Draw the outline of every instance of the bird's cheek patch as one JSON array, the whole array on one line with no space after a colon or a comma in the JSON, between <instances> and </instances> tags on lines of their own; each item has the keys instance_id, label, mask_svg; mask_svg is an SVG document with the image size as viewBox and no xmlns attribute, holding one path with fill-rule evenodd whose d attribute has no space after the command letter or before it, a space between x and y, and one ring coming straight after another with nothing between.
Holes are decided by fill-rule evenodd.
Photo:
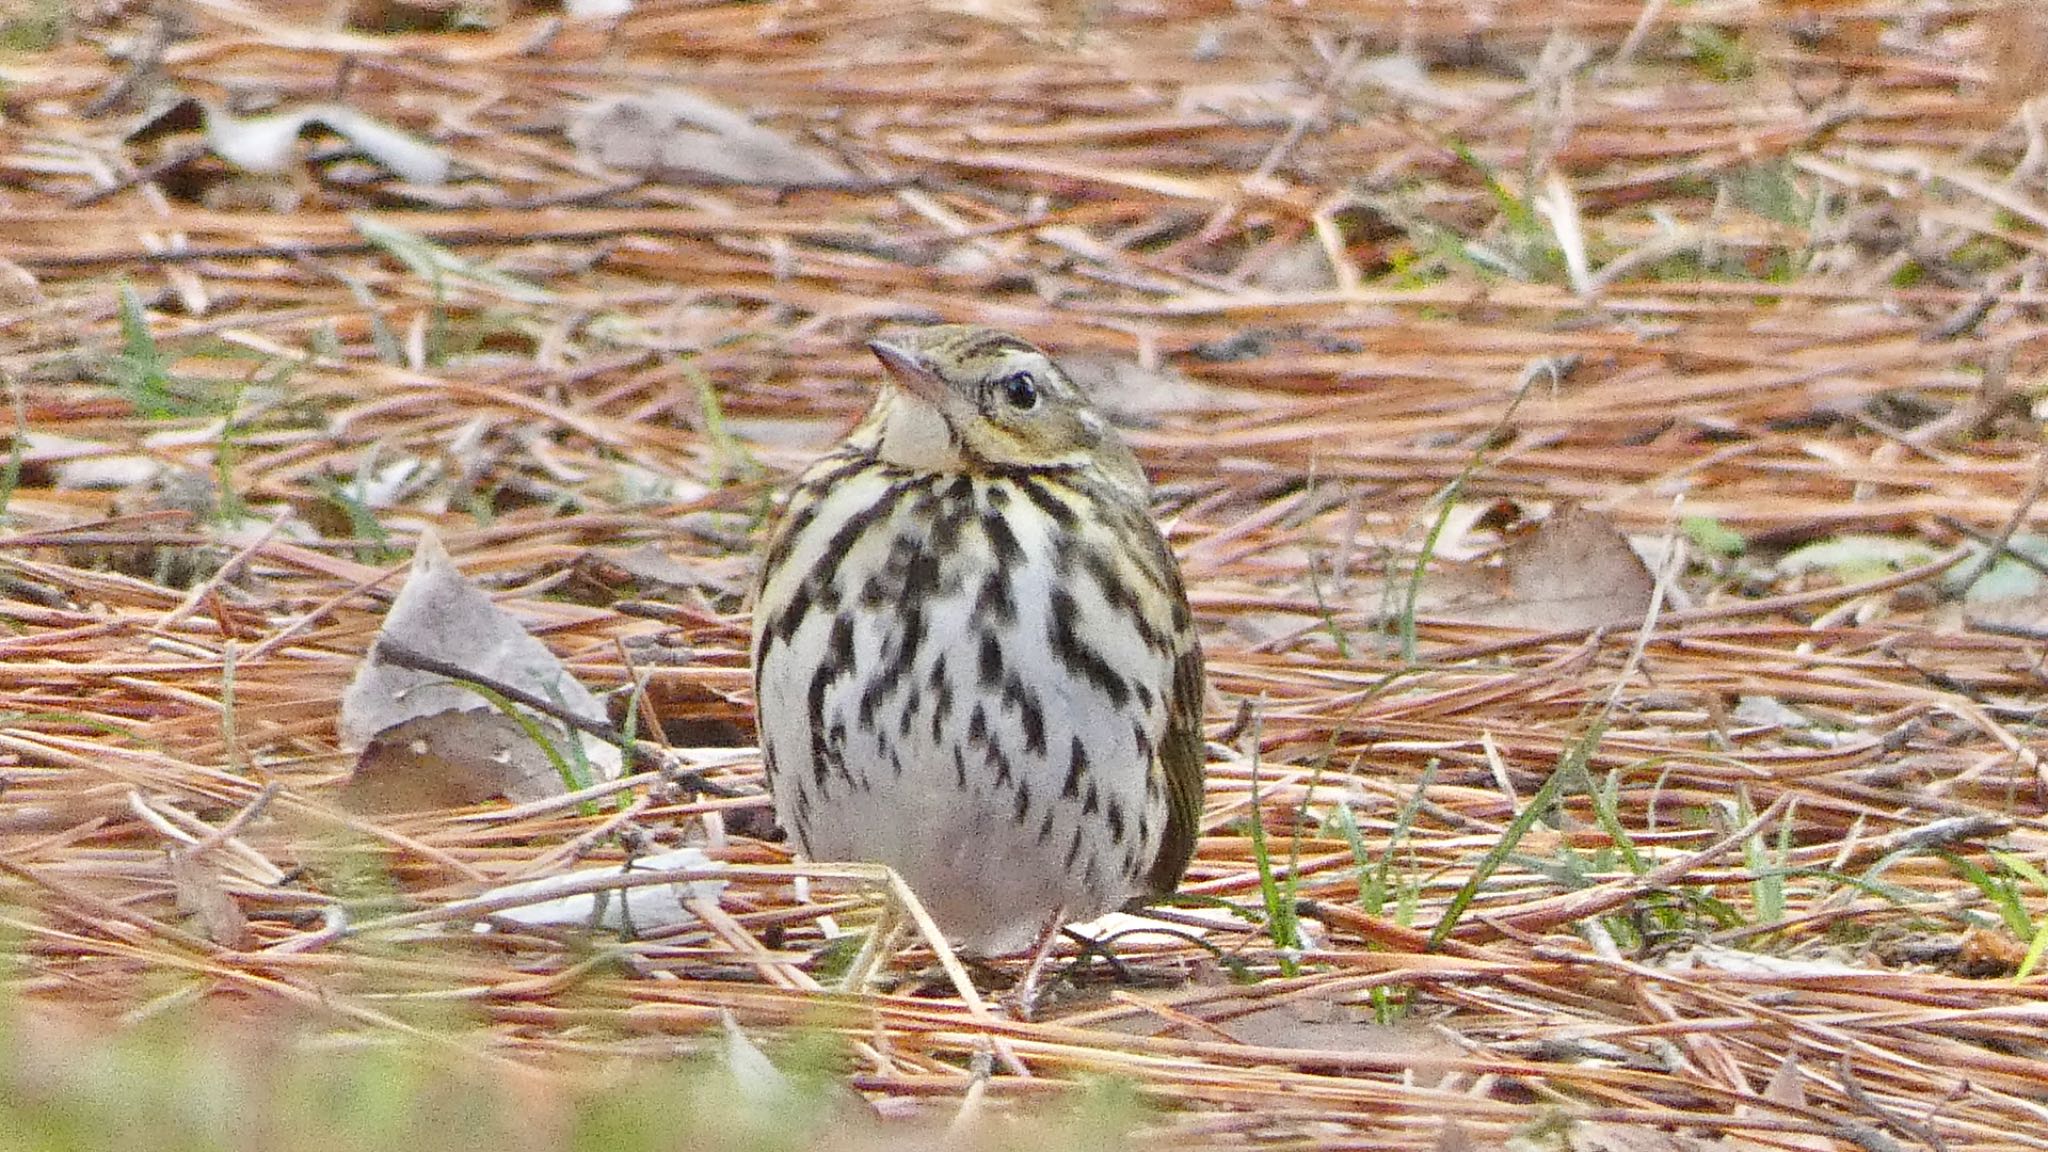
<instances>
[{"instance_id":1,"label":"bird's cheek patch","mask_svg":"<svg viewBox=\"0 0 2048 1152\"><path fill-rule=\"evenodd\" d=\"M991 420L975 421L962 435L971 454L992 463L1010 465L1032 464L1041 453L1030 441L1019 433L1025 430L1007 428Z\"/></svg>"}]
</instances>

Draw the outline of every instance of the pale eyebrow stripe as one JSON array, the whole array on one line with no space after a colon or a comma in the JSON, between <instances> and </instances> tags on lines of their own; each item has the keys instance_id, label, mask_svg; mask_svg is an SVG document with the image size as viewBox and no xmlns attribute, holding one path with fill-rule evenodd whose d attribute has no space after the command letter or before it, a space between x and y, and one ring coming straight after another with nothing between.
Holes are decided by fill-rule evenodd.
<instances>
[{"instance_id":1,"label":"pale eyebrow stripe","mask_svg":"<svg viewBox=\"0 0 2048 1152\"><path fill-rule=\"evenodd\" d=\"M1017 351L1043 355L1038 348L1021 339L1004 333L991 333L976 342L969 350L970 354L979 355L987 355L1005 351Z\"/></svg>"}]
</instances>

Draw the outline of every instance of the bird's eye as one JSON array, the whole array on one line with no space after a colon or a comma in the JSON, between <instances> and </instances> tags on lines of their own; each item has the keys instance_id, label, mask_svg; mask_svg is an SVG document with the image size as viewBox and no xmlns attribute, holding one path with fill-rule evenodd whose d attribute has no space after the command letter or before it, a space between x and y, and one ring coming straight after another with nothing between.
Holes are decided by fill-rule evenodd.
<instances>
[{"instance_id":1,"label":"bird's eye","mask_svg":"<svg viewBox=\"0 0 2048 1152\"><path fill-rule=\"evenodd\" d=\"M1019 411L1029 411L1038 405L1040 397L1038 387L1028 372L1018 372L1003 378L996 383L1008 405Z\"/></svg>"}]
</instances>

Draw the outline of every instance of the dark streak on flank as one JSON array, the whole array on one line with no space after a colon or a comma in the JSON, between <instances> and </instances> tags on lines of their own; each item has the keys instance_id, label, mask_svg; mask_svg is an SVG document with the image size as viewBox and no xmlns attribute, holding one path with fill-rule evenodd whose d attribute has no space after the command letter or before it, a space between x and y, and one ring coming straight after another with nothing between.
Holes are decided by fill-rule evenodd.
<instances>
[{"instance_id":1,"label":"dark streak on flank","mask_svg":"<svg viewBox=\"0 0 2048 1152\"><path fill-rule=\"evenodd\" d=\"M903 705L899 710L897 737L900 741L908 739L915 720L923 711L922 689L917 684L912 684L905 696Z\"/></svg>"},{"instance_id":2,"label":"dark streak on flank","mask_svg":"<svg viewBox=\"0 0 2048 1152\"><path fill-rule=\"evenodd\" d=\"M1081 738L1076 734L1072 740L1070 751L1070 760L1061 795L1066 799L1077 799L1080 794L1080 789L1086 775L1088 758L1085 746Z\"/></svg>"},{"instance_id":3,"label":"dark streak on flank","mask_svg":"<svg viewBox=\"0 0 2048 1152\"><path fill-rule=\"evenodd\" d=\"M979 644L977 677L979 686L986 690L994 690L1003 681L1003 665L1001 651L996 635L992 632L983 632Z\"/></svg>"},{"instance_id":4,"label":"dark streak on flank","mask_svg":"<svg viewBox=\"0 0 2048 1152\"><path fill-rule=\"evenodd\" d=\"M827 639L827 655L813 674L806 695L807 715L811 737L813 773L821 790L825 788L834 759L827 746L824 701L826 693L835 681L853 672L855 660L853 620L841 615L834 622Z\"/></svg>"},{"instance_id":5,"label":"dark streak on flank","mask_svg":"<svg viewBox=\"0 0 2048 1152\"><path fill-rule=\"evenodd\" d=\"M1047 624L1047 636L1055 655L1066 669L1079 674L1100 689L1114 707L1121 710L1130 700L1131 688L1102 655L1080 637L1075 620L1079 610L1073 595L1065 589L1056 589L1053 594Z\"/></svg>"},{"instance_id":6,"label":"dark streak on flank","mask_svg":"<svg viewBox=\"0 0 2048 1152\"><path fill-rule=\"evenodd\" d=\"M1170 647L1169 637L1161 631L1145 607L1145 602L1128 580L1121 578L1115 562L1107 551L1098 547L1084 547L1077 543L1072 548L1078 554L1079 564L1091 579L1116 618L1134 628L1146 646L1153 651L1164 651Z\"/></svg>"},{"instance_id":7,"label":"dark streak on flank","mask_svg":"<svg viewBox=\"0 0 2048 1152\"><path fill-rule=\"evenodd\" d=\"M1007 569L999 566L990 570L979 591L973 611L974 616L999 625L1013 625L1017 618L1017 606L1011 590Z\"/></svg>"},{"instance_id":8,"label":"dark streak on flank","mask_svg":"<svg viewBox=\"0 0 2048 1152\"><path fill-rule=\"evenodd\" d=\"M863 608L877 609L906 602L909 571L920 555L920 541L914 533L906 531L898 535L891 543L883 564L870 575L859 591L858 602Z\"/></svg>"},{"instance_id":9,"label":"dark streak on flank","mask_svg":"<svg viewBox=\"0 0 2048 1152\"><path fill-rule=\"evenodd\" d=\"M861 537L878 523L893 515L899 503L907 493L925 484L929 480L909 479L892 484L873 504L857 510L835 531L822 548L819 561L810 578L814 589L832 588L837 581L839 567Z\"/></svg>"},{"instance_id":10,"label":"dark streak on flank","mask_svg":"<svg viewBox=\"0 0 2048 1152\"><path fill-rule=\"evenodd\" d=\"M785 644L808 617L812 607L812 597L808 581L800 581L792 591L788 603L762 630L762 640L754 654L754 674L758 681L772 647L779 643Z\"/></svg>"},{"instance_id":11,"label":"dark streak on flank","mask_svg":"<svg viewBox=\"0 0 2048 1152\"><path fill-rule=\"evenodd\" d=\"M954 703L954 691L951 681L943 675L944 661L942 656L934 665L930 681L934 686L933 690L934 700L929 715L932 742L936 743L941 739L944 726L950 718Z\"/></svg>"},{"instance_id":12,"label":"dark streak on flank","mask_svg":"<svg viewBox=\"0 0 2048 1152\"><path fill-rule=\"evenodd\" d=\"M991 507L983 511L980 522L982 530L994 552L997 570L1009 569L1022 561L1024 554L1021 544L996 504L991 499ZM991 488L991 497L1003 489Z\"/></svg>"},{"instance_id":13,"label":"dark streak on flank","mask_svg":"<svg viewBox=\"0 0 2048 1152\"><path fill-rule=\"evenodd\" d=\"M1001 706L1006 713L1016 713L1027 734L1027 749L1039 754L1044 751L1043 716L1042 710L1036 698L1026 687L1021 677L1014 673L1009 673L1004 680L1001 691ZM1031 733L1034 729L1038 732L1034 738Z\"/></svg>"},{"instance_id":14,"label":"dark streak on flank","mask_svg":"<svg viewBox=\"0 0 2048 1152\"><path fill-rule=\"evenodd\" d=\"M1072 507L1051 492L1038 477L1027 475L1017 480L1015 486L1036 506L1063 531L1072 531L1078 523L1078 515Z\"/></svg>"},{"instance_id":15,"label":"dark streak on flank","mask_svg":"<svg viewBox=\"0 0 2048 1152\"><path fill-rule=\"evenodd\" d=\"M1025 737L1025 750L1027 754L1043 756L1047 750L1045 723L1043 709L1035 695L1022 688L1021 683L1012 680L1018 685L1018 706Z\"/></svg>"},{"instance_id":16,"label":"dark streak on flank","mask_svg":"<svg viewBox=\"0 0 2048 1152\"><path fill-rule=\"evenodd\" d=\"M847 449L825 459L836 462L829 470L812 472L807 480L795 490L784 514L787 519L777 528L773 543L764 561L764 571L780 568L823 508L825 496L848 476L872 465L873 457L864 451Z\"/></svg>"}]
</instances>

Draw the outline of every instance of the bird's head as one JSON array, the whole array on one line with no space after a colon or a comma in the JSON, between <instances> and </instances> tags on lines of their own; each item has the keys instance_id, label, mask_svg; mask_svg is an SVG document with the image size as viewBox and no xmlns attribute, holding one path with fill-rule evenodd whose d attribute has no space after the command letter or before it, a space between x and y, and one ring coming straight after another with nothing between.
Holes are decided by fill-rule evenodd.
<instances>
[{"instance_id":1,"label":"bird's head","mask_svg":"<svg viewBox=\"0 0 2048 1152\"><path fill-rule=\"evenodd\" d=\"M891 376L868 419L879 455L891 463L923 471L963 471L1102 469L1118 479L1143 478L1130 454L1105 418L1091 407L1085 395L1045 352L1018 337L979 326L948 325L906 330L868 344Z\"/></svg>"}]
</instances>

